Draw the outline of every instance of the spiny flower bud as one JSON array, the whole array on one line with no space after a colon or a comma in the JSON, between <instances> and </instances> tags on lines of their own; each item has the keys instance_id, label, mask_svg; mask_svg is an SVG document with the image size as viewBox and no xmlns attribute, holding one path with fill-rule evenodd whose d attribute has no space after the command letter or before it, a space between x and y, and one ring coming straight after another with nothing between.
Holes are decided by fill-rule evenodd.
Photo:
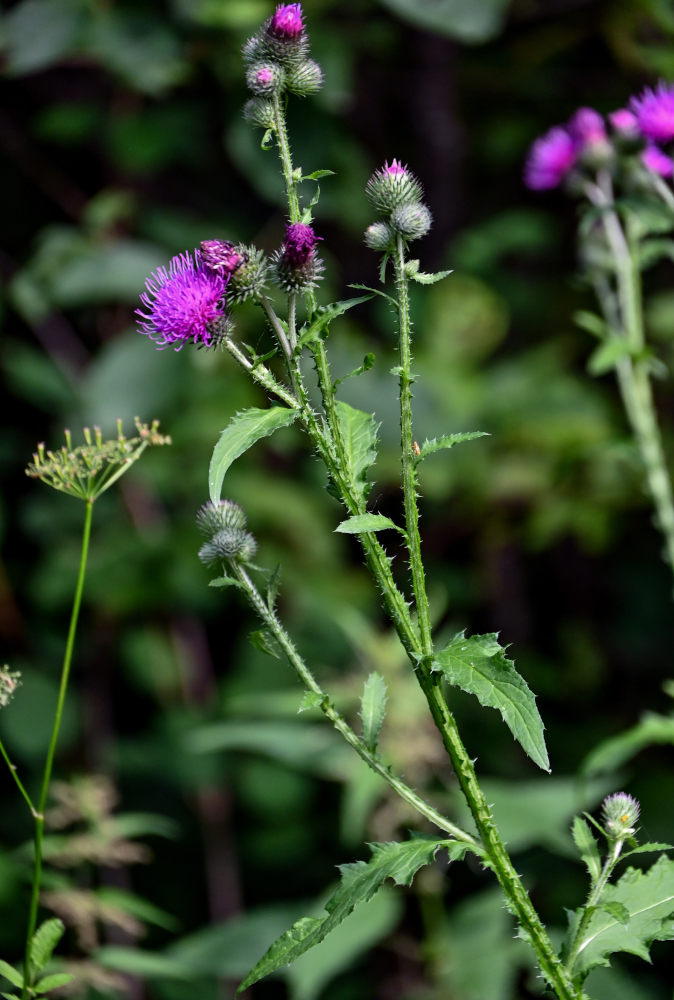
<instances>
[{"instance_id":1,"label":"spiny flower bud","mask_svg":"<svg viewBox=\"0 0 674 1000\"><path fill-rule=\"evenodd\" d=\"M245 261L242 255L231 241L213 240L203 240L200 245L200 253L201 261L209 270L229 275L239 267Z\"/></svg>"},{"instance_id":2,"label":"spiny flower bud","mask_svg":"<svg viewBox=\"0 0 674 1000\"><path fill-rule=\"evenodd\" d=\"M246 525L246 517L242 509L232 501L225 499L214 503L210 501L201 507L197 515L197 525L204 535L211 536L226 528L244 529Z\"/></svg>"},{"instance_id":3,"label":"spiny flower bud","mask_svg":"<svg viewBox=\"0 0 674 1000\"><path fill-rule=\"evenodd\" d=\"M397 159L393 159L390 165L386 162L383 167L373 174L366 185L366 195L371 204L379 211L386 214L403 205L419 201L423 193L422 186L416 177L407 167L399 163Z\"/></svg>"},{"instance_id":4,"label":"spiny flower bud","mask_svg":"<svg viewBox=\"0 0 674 1000\"><path fill-rule=\"evenodd\" d=\"M295 293L308 290L319 280L323 267L322 263L315 253L316 246L319 239L311 226L303 223L292 223L287 225L284 241L280 250L274 255L273 262L275 280L283 290L289 293Z\"/></svg>"},{"instance_id":5,"label":"spiny flower bud","mask_svg":"<svg viewBox=\"0 0 674 1000\"><path fill-rule=\"evenodd\" d=\"M248 39L244 44L242 48L242 56L244 65L248 66L254 63L262 60L264 47L261 39L256 35Z\"/></svg>"},{"instance_id":6,"label":"spiny flower bud","mask_svg":"<svg viewBox=\"0 0 674 1000\"><path fill-rule=\"evenodd\" d=\"M248 69L246 75L246 81L250 90L257 96L268 96L280 92L283 88L285 80L285 71L277 63L269 61L254 62Z\"/></svg>"},{"instance_id":7,"label":"spiny flower bud","mask_svg":"<svg viewBox=\"0 0 674 1000\"><path fill-rule=\"evenodd\" d=\"M608 796L604 801L602 807L602 816L608 835L615 839L622 839L634 835L636 831L636 825L640 812L639 802L629 794L622 792Z\"/></svg>"},{"instance_id":8,"label":"spiny flower bud","mask_svg":"<svg viewBox=\"0 0 674 1000\"><path fill-rule=\"evenodd\" d=\"M270 20L267 31L270 35L285 40L294 40L304 33L303 13L300 3L278 5Z\"/></svg>"},{"instance_id":9,"label":"spiny flower bud","mask_svg":"<svg viewBox=\"0 0 674 1000\"><path fill-rule=\"evenodd\" d=\"M426 235L431 228L432 218L430 211L422 202L414 202L399 206L391 213L390 224L391 228L405 239L409 241L418 239Z\"/></svg>"},{"instance_id":10,"label":"spiny flower bud","mask_svg":"<svg viewBox=\"0 0 674 1000\"><path fill-rule=\"evenodd\" d=\"M260 39L261 49L266 57L278 62L287 68L307 58L309 47L309 41L304 26L301 4L280 4L273 15L265 22Z\"/></svg>"},{"instance_id":11,"label":"spiny flower bud","mask_svg":"<svg viewBox=\"0 0 674 1000\"><path fill-rule=\"evenodd\" d=\"M395 235L389 224L383 221L377 221L369 226L364 233L364 241L368 247L376 251L387 251L393 248L395 241Z\"/></svg>"},{"instance_id":12,"label":"spiny flower bud","mask_svg":"<svg viewBox=\"0 0 674 1000\"><path fill-rule=\"evenodd\" d=\"M275 120L274 115L274 106L272 102L262 97L256 97L251 99L244 105L243 114L244 118L255 126L266 130L274 127Z\"/></svg>"},{"instance_id":13,"label":"spiny flower bud","mask_svg":"<svg viewBox=\"0 0 674 1000\"><path fill-rule=\"evenodd\" d=\"M265 286L268 272L268 265L263 253L254 246L237 245L236 250L242 255L243 261L231 275L228 287L228 301L235 303L240 303L262 294Z\"/></svg>"},{"instance_id":14,"label":"spiny flower bud","mask_svg":"<svg viewBox=\"0 0 674 1000\"><path fill-rule=\"evenodd\" d=\"M313 60L305 60L288 68L285 83L286 89L297 96L307 96L318 92L323 87L323 74L320 66Z\"/></svg>"},{"instance_id":15,"label":"spiny flower bud","mask_svg":"<svg viewBox=\"0 0 674 1000\"><path fill-rule=\"evenodd\" d=\"M0 708L5 707L10 703L20 683L20 672L11 672L6 664L0 669Z\"/></svg>"},{"instance_id":16,"label":"spiny flower bud","mask_svg":"<svg viewBox=\"0 0 674 1000\"><path fill-rule=\"evenodd\" d=\"M200 560L205 564L209 565L225 559L246 562L254 556L257 548L257 543L252 535L238 527L226 527L214 534L200 549L198 555Z\"/></svg>"}]
</instances>

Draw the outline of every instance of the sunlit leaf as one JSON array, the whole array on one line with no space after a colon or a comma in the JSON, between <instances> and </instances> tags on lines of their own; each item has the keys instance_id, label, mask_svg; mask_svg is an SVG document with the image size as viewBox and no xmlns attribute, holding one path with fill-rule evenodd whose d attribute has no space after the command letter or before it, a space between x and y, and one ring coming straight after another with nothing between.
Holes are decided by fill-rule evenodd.
<instances>
[{"instance_id":1,"label":"sunlit leaf","mask_svg":"<svg viewBox=\"0 0 674 1000\"><path fill-rule=\"evenodd\" d=\"M219 503L224 477L232 462L259 440L270 435L279 428L288 426L293 423L297 416L297 411L286 407L273 406L266 409L250 408L237 414L223 431L214 449L209 469L209 493L211 501L215 504Z\"/></svg>"}]
</instances>

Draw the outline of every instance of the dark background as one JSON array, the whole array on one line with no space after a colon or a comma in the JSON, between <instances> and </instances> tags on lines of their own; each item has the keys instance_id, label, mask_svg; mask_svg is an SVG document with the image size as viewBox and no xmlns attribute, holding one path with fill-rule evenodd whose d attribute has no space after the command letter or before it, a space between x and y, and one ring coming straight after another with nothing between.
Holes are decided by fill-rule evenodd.
<instances>
[{"instance_id":1,"label":"dark background","mask_svg":"<svg viewBox=\"0 0 674 1000\"><path fill-rule=\"evenodd\" d=\"M193 516L207 495L206 467L219 432L238 408L264 402L224 353L160 351L134 331L133 312L148 272L212 236L277 247L284 214L276 157L242 119L241 45L273 8L254 0L173 1L25 0L5 6L0 25L3 67L0 131L2 367L1 636L10 668L23 671L23 686L0 720L1 735L32 789L44 755L77 562L82 507L22 475L38 440L58 446L63 428L99 423L109 434L116 418L160 419L174 446L150 454L96 507L90 570L57 777L74 781L85 772L103 777L68 793L79 804L52 850L47 883L71 928L61 949L93 983L83 994L174 1000L225 998L275 935L319 905L337 864L368 856L362 841L400 838L419 823L394 802L313 713L296 714L301 693L288 667L248 644L254 621L232 593L209 590ZM377 260L360 239L372 216L362 193L370 172L395 155L419 173L435 222L419 249L423 269L454 268L449 280L414 292L417 437L475 429L492 435L428 459L422 470L424 552L438 633L497 631L535 692L547 729L553 776L538 775L495 714L458 695L454 703L468 745L545 922L560 929L587 889L568 834L571 815L621 787L640 797L648 839L672 839L671 732L608 774L572 778L596 744L636 724L644 710L667 715L672 642L672 586L613 381L586 373L592 338L574 325L573 312L593 305L575 265L575 205L560 193L532 194L522 186L522 163L532 139L585 103L608 113L659 76L674 76L674 16L666 0L607 2L320 0L304 4L313 50L327 77L320 96L292 102L289 115L295 161L306 171L329 168L315 220L328 270L319 300L345 297L350 281L376 282ZM227 476L226 491L246 509L264 567L283 563L282 614L303 653L354 722L363 679L372 668L385 674L391 695L383 749L408 780L459 816L453 782L352 539L332 534L342 516L300 434L285 430L241 459ZM440 864L422 873L411 890L385 892L282 980L260 983L251 996L300 1000L512 1000L534 996L541 987L485 872ZM343 398L383 420L374 505L394 517L399 511L394 338L390 313L375 301L333 325L328 345L337 375L376 353L374 371L343 386ZM8 777L1 777L0 948L6 960L19 960L26 908L29 818ZM666 945L656 945L653 967L626 960L614 980L597 973L588 990L598 1000L665 1000L672 992ZM671 363L674 316L671 263L648 272L648 329L658 356ZM239 337L262 352L270 343L260 312L246 305L234 314ZM667 448L673 417L670 375L655 386Z\"/></svg>"}]
</instances>

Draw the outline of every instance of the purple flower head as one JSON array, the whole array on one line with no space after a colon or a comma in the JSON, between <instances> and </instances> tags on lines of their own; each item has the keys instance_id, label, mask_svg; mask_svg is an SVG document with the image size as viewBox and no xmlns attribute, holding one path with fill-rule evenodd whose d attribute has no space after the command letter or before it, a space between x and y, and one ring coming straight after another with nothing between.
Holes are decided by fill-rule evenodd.
<instances>
[{"instance_id":1,"label":"purple flower head","mask_svg":"<svg viewBox=\"0 0 674 1000\"><path fill-rule=\"evenodd\" d=\"M394 175L404 174L407 170L407 166L403 166L395 157L390 164L386 161L383 168L383 172Z\"/></svg>"},{"instance_id":2,"label":"purple flower head","mask_svg":"<svg viewBox=\"0 0 674 1000\"><path fill-rule=\"evenodd\" d=\"M198 254L185 252L172 259L168 267L159 267L146 281L146 290L140 297L143 308L135 310L140 319L138 324L140 332L149 336L161 349L172 344L178 351L187 343L208 347L218 343L218 329L224 323L225 311L224 293L229 276L210 270L202 264Z\"/></svg>"},{"instance_id":3,"label":"purple flower head","mask_svg":"<svg viewBox=\"0 0 674 1000\"><path fill-rule=\"evenodd\" d=\"M282 250L283 258L289 265L302 266L306 264L312 256L318 239L311 226L303 223L292 223L287 225Z\"/></svg>"},{"instance_id":4,"label":"purple flower head","mask_svg":"<svg viewBox=\"0 0 674 1000\"><path fill-rule=\"evenodd\" d=\"M304 27L302 7L300 3L294 3L292 4L282 4L278 6L269 23L269 33L281 39L292 40L296 40L304 31Z\"/></svg>"},{"instance_id":5,"label":"purple flower head","mask_svg":"<svg viewBox=\"0 0 674 1000\"><path fill-rule=\"evenodd\" d=\"M203 240L200 245L200 257L203 264L208 270L218 272L224 275L229 275L237 269L244 261L244 257L230 241L214 240Z\"/></svg>"},{"instance_id":6,"label":"purple flower head","mask_svg":"<svg viewBox=\"0 0 674 1000\"><path fill-rule=\"evenodd\" d=\"M673 176L674 172L674 163L671 157L654 144L650 144L641 152L641 157L642 161L647 168L664 178L669 178Z\"/></svg>"},{"instance_id":7,"label":"purple flower head","mask_svg":"<svg viewBox=\"0 0 674 1000\"><path fill-rule=\"evenodd\" d=\"M665 142L674 138L674 86L660 81L656 88L646 88L639 97L633 97L630 101L630 106L636 117L639 129L645 137L657 142Z\"/></svg>"},{"instance_id":8,"label":"purple flower head","mask_svg":"<svg viewBox=\"0 0 674 1000\"><path fill-rule=\"evenodd\" d=\"M601 115L593 109L588 107L581 107L572 115L567 127L572 137L583 146L603 142L606 137L604 121Z\"/></svg>"},{"instance_id":9,"label":"purple flower head","mask_svg":"<svg viewBox=\"0 0 674 1000\"><path fill-rule=\"evenodd\" d=\"M633 112L626 108L622 108L610 113L608 116L611 126L616 132L628 135L637 135L639 131L639 127L637 117Z\"/></svg>"},{"instance_id":10,"label":"purple flower head","mask_svg":"<svg viewBox=\"0 0 674 1000\"><path fill-rule=\"evenodd\" d=\"M525 184L532 190L545 190L558 186L574 165L578 154L577 143L566 128L556 125L533 143L526 161L524 175Z\"/></svg>"}]
</instances>

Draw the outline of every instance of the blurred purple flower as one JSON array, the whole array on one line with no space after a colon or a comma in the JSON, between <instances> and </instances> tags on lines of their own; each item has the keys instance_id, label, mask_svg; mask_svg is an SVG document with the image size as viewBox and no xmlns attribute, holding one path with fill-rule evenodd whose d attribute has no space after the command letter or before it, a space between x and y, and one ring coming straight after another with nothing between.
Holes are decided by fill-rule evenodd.
<instances>
[{"instance_id":1,"label":"blurred purple flower","mask_svg":"<svg viewBox=\"0 0 674 1000\"><path fill-rule=\"evenodd\" d=\"M273 15L269 24L269 32L279 38L294 40L300 36L304 30L303 15L301 3L279 5Z\"/></svg>"},{"instance_id":2,"label":"blurred purple flower","mask_svg":"<svg viewBox=\"0 0 674 1000\"><path fill-rule=\"evenodd\" d=\"M185 252L172 259L168 267L159 267L146 281L146 291L139 296L144 309L137 309L136 313L140 318L138 325L140 332L148 336L161 348L173 345L178 351L187 343L208 347L218 343L219 335L225 316L225 305L224 294L228 279L222 274L208 269L202 264L198 251L193 254Z\"/></svg>"},{"instance_id":3,"label":"blurred purple flower","mask_svg":"<svg viewBox=\"0 0 674 1000\"><path fill-rule=\"evenodd\" d=\"M584 145L592 144L605 141L606 131L603 117L596 111L589 107L580 107L573 115L569 121L567 128L573 139Z\"/></svg>"},{"instance_id":4,"label":"blurred purple flower","mask_svg":"<svg viewBox=\"0 0 674 1000\"><path fill-rule=\"evenodd\" d=\"M674 138L674 86L660 81L656 88L646 88L640 96L631 98L630 106L636 117L640 131L649 139L658 142L665 142Z\"/></svg>"},{"instance_id":5,"label":"blurred purple flower","mask_svg":"<svg viewBox=\"0 0 674 1000\"><path fill-rule=\"evenodd\" d=\"M556 125L532 144L525 166L524 175L525 184L531 189L536 190L550 189L558 186L576 162L578 152L577 143L566 128Z\"/></svg>"},{"instance_id":6,"label":"blurred purple flower","mask_svg":"<svg viewBox=\"0 0 674 1000\"><path fill-rule=\"evenodd\" d=\"M660 148L653 144L650 144L642 151L641 158L646 167L662 177L667 178L671 177L674 173L674 163L671 157L664 153Z\"/></svg>"},{"instance_id":7,"label":"blurred purple flower","mask_svg":"<svg viewBox=\"0 0 674 1000\"><path fill-rule=\"evenodd\" d=\"M622 108L610 113L608 117L611 125L616 132L631 135L637 135L639 131L639 127L637 117L633 112L626 108Z\"/></svg>"},{"instance_id":8,"label":"blurred purple flower","mask_svg":"<svg viewBox=\"0 0 674 1000\"><path fill-rule=\"evenodd\" d=\"M304 266L311 257L319 238L314 232L313 228L309 225L301 223L292 223L287 225L282 250L283 259L289 264L296 266Z\"/></svg>"}]
</instances>

